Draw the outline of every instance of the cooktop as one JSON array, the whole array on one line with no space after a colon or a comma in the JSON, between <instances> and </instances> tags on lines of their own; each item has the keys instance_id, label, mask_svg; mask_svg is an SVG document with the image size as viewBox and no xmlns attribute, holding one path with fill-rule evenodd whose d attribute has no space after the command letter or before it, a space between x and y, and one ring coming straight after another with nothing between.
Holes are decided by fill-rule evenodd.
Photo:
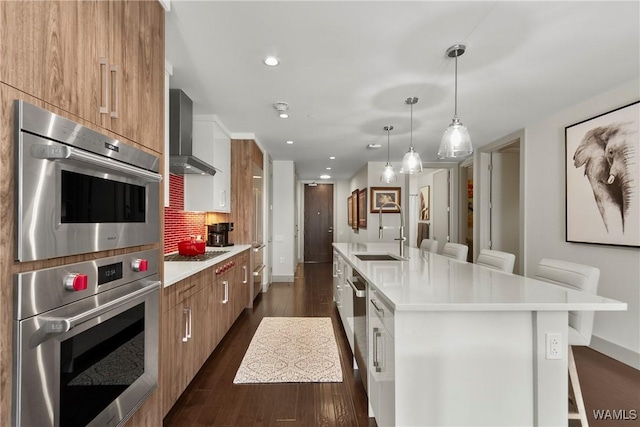
<instances>
[{"instance_id":1,"label":"cooktop","mask_svg":"<svg viewBox=\"0 0 640 427\"><path fill-rule=\"evenodd\" d=\"M203 261L208 260L225 254L229 251L206 251L205 253L193 256L186 256L178 254L178 253L166 255L164 257L164 261Z\"/></svg>"}]
</instances>

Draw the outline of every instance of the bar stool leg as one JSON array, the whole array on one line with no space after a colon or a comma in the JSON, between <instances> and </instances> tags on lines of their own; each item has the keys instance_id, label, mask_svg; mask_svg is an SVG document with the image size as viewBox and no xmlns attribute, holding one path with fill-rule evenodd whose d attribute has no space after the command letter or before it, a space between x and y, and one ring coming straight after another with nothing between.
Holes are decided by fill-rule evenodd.
<instances>
[{"instance_id":1,"label":"bar stool leg","mask_svg":"<svg viewBox=\"0 0 640 427\"><path fill-rule=\"evenodd\" d=\"M569 355L569 374L571 387L575 398L575 405L578 412L569 412L568 419L579 419L582 427L588 427L588 422L581 390L579 382L577 370L573 353L572 346L569 346L568 357Z\"/></svg>"}]
</instances>

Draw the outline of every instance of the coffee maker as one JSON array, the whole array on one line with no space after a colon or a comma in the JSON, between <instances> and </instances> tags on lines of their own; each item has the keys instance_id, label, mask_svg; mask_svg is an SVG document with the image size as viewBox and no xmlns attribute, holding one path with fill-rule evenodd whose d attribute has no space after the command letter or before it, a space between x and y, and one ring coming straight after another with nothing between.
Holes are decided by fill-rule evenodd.
<instances>
[{"instance_id":1,"label":"coffee maker","mask_svg":"<svg viewBox=\"0 0 640 427\"><path fill-rule=\"evenodd\" d=\"M234 244L229 242L228 232L234 230L234 223L217 223L215 224L207 225L208 235L207 244L208 246L219 247L233 246Z\"/></svg>"}]
</instances>

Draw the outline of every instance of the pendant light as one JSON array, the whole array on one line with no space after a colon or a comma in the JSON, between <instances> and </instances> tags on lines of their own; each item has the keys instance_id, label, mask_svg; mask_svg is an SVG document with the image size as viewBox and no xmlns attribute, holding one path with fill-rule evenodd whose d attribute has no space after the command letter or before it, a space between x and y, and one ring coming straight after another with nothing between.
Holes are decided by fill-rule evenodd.
<instances>
[{"instance_id":1,"label":"pendant light","mask_svg":"<svg viewBox=\"0 0 640 427\"><path fill-rule=\"evenodd\" d=\"M400 173L405 173L410 174L421 173L423 170L422 166L422 162L419 154L414 149L412 142L412 117L413 105L418 102L418 97L409 97L404 101L411 106L411 121L410 148L408 152L404 155L401 168Z\"/></svg>"},{"instance_id":2,"label":"pendant light","mask_svg":"<svg viewBox=\"0 0 640 427\"><path fill-rule=\"evenodd\" d=\"M382 173L379 180L383 183L391 183L396 182L397 176L393 167L390 163L389 158L389 145L390 147L389 138L389 132L394 128L391 124L382 128L387 131L388 143L388 151L387 162Z\"/></svg>"},{"instance_id":3,"label":"pendant light","mask_svg":"<svg viewBox=\"0 0 640 427\"><path fill-rule=\"evenodd\" d=\"M462 44L457 44L448 48L446 52L447 56L451 58L455 58L455 93L454 116L452 122L445 131L441 140L437 156L441 159L462 157L467 156L473 153L473 149L468 130L460 121L457 115L457 67L458 57L465 53L466 46Z\"/></svg>"}]
</instances>

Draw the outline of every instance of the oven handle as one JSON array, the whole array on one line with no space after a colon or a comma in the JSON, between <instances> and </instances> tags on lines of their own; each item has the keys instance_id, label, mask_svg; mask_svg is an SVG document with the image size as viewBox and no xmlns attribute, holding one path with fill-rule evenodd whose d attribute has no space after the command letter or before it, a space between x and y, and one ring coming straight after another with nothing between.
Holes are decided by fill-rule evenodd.
<instances>
[{"instance_id":1,"label":"oven handle","mask_svg":"<svg viewBox=\"0 0 640 427\"><path fill-rule=\"evenodd\" d=\"M123 163L119 161L90 153L72 147L61 145L51 145L40 144L31 146L31 157L49 160L62 160L67 159L80 161L113 170L144 179L151 182L158 182L162 181L162 175L143 169Z\"/></svg>"},{"instance_id":2,"label":"oven handle","mask_svg":"<svg viewBox=\"0 0 640 427\"><path fill-rule=\"evenodd\" d=\"M43 318L44 323L43 328L45 333L64 333L69 331L76 326L101 315L108 311L115 309L133 300L147 295L158 290L162 282L160 281L154 281L140 290L127 294L110 302L72 317L64 318Z\"/></svg>"}]
</instances>

